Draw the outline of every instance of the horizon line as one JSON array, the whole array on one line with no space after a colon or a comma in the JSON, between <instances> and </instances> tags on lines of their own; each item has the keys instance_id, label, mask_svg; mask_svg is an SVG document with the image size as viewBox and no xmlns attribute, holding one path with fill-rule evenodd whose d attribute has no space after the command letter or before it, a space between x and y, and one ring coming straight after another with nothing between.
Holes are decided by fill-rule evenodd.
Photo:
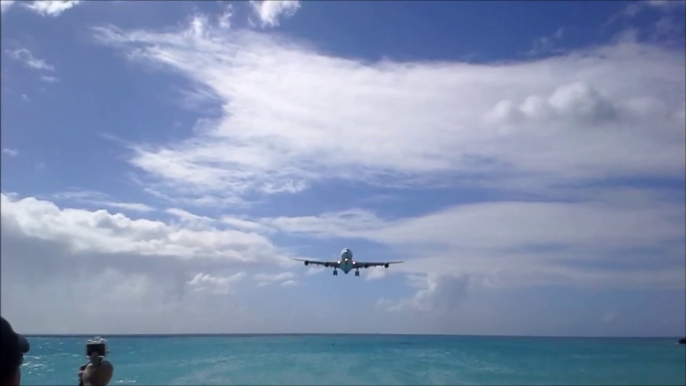
<instances>
[{"instance_id":1,"label":"horizon line","mask_svg":"<svg viewBox=\"0 0 686 386\"><path fill-rule=\"evenodd\" d=\"M124 337L143 338L148 337L153 338L176 337L228 337L273 336L367 336L371 335L378 336L413 336L420 337L424 336L445 337L472 337L495 338L549 338L572 339L681 339L686 335L682 336L618 336L598 335L594 336L578 335L573 336L557 335L508 335L456 334L432 333L308 333L296 332L292 333L280 332L268 332L266 333L89 333L58 333L54 334L40 333L23 333L23 335L28 338L72 337L77 338L84 337Z\"/></svg>"}]
</instances>

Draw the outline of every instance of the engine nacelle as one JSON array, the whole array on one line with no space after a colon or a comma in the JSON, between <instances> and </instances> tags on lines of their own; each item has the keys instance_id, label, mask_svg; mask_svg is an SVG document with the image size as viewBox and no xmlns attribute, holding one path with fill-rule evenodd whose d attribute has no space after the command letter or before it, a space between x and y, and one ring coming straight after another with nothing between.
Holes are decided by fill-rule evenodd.
<instances>
[{"instance_id":1,"label":"engine nacelle","mask_svg":"<svg viewBox=\"0 0 686 386\"><path fill-rule=\"evenodd\" d=\"M325 267L329 267L329 263L325 263L325 265L324 263Z\"/></svg>"},{"instance_id":2,"label":"engine nacelle","mask_svg":"<svg viewBox=\"0 0 686 386\"><path fill-rule=\"evenodd\" d=\"M386 267L384 268L389 268L389 264L388 263L384 265Z\"/></svg>"},{"instance_id":3,"label":"engine nacelle","mask_svg":"<svg viewBox=\"0 0 686 386\"><path fill-rule=\"evenodd\" d=\"M369 264L365 264L364 266L365 268L369 268Z\"/></svg>"},{"instance_id":4,"label":"engine nacelle","mask_svg":"<svg viewBox=\"0 0 686 386\"><path fill-rule=\"evenodd\" d=\"M309 261L305 261L304 264L306 266L310 265L309 264Z\"/></svg>"}]
</instances>

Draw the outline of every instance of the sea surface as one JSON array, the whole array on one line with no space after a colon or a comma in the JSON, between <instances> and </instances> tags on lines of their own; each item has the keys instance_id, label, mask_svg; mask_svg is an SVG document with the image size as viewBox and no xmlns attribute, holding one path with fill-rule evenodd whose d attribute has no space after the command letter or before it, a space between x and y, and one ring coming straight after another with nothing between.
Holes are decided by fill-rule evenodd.
<instances>
[{"instance_id":1,"label":"sea surface","mask_svg":"<svg viewBox=\"0 0 686 386\"><path fill-rule=\"evenodd\" d=\"M108 358L116 368L111 384L166 385L305 385L431 385L508 385L541 384L635 385L639 384L672 385L686 385L686 346L675 344L677 339L556 338L370 335L231 335L227 336L106 336L110 351ZM22 385L77 385L78 367L85 363L85 337L29 337L32 348L22 367Z\"/></svg>"}]
</instances>

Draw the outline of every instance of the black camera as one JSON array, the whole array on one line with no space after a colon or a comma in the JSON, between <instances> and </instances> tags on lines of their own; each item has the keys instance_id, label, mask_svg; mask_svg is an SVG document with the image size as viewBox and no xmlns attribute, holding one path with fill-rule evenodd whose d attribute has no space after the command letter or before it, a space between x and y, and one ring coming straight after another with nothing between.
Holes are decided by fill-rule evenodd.
<instances>
[{"instance_id":1,"label":"black camera","mask_svg":"<svg viewBox=\"0 0 686 386\"><path fill-rule=\"evenodd\" d=\"M107 347L107 341L99 337L88 341L87 340L86 347L86 354L89 358L93 352L98 353L98 356L102 357L106 356L107 352L108 352Z\"/></svg>"}]
</instances>

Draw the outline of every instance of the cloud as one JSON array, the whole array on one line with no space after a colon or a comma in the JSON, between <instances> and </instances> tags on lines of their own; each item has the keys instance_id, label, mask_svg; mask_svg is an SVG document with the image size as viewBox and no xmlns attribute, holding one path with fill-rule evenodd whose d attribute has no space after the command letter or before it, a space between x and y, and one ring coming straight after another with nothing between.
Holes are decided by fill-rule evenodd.
<instances>
[{"instance_id":1,"label":"cloud","mask_svg":"<svg viewBox=\"0 0 686 386\"><path fill-rule=\"evenodd\" d=\"M305 273L306 276L310 276L322 273L323 272L328 271L323 267L309 267Z\"/></svg>"},{"instance_id":2,"label":"cloud","mask_svg":"<svg viewBox=\"0 0 686 386\"><path fill-rule=\"evenodd\" d=\"M528 53L530 55L537 55L551 51L555 42L561 39L564 33L564 28L560 27L556 32L551 35L538 38L534 41L532 47Z\"/></svg>"},{"instance_id":3,"label":"cloud","mask_svg":"<svg viewBox=\"0 0 686 386\"><path fill-rule=\"evenodd\" d=\"M5 148L3 149L2 150L2 154L5 154L11 157L15 157L18 155L18 151L15 149Z\"/></svg>"},{"instance_id":4,"label":"cloud","mask_svg":"<svg viewBox=\"0 0 686 386\"><path fill-rule=\"evenodd\" d=\"M365 231L377 229L384 223L372 213L368 211L360 209L352 209L344 211L331 213L326 213L316 216L264 218L260 220L261 224L268 227L282 230L292 234L305 234L311 237L358 237Z\"/></svg>"},{"instance_id":5,"label":"cloud","mask_svg":"<svg viewBox=\"0 0 686 386\"><path fill-rule=\"evenodd\" d=\"M51 83L55 83L59 81L59 78L51 76L41 76L41 79L46 82Z\"/></svg>"},{"instance_id":6,"label":"cloud","mask_svg":"<svg viewBox=\"0 0 686 386\"><path fill-rule=\"evenodd\" d=\"M265 273L258 274L254 276L254 279L258 281L263 281L274 282L283 281L294 278L294 274L291 272L281 272L283 273L275 274L263 274Z\"/></svg>"},{"instance_id":7,"label":"cloud","mask_svg":"<svg viewBox=\"0 0 686 386\"><path fill-rule=\"evenodd\" d=\"M223 297L237 291L246 271L280 263L272 258L286 253L264 252L273 248L259 239L238 240L236 234L226 234L219 230L189 231L153 220L132 220L120 215L111 215L104 211L91 211L69 208L61 209L46 201L20 197L14 194L2 194L2 205L2 293L3 315L17 321L25 331L36 333L161 333L241 331L254 331L255 319L261 314L260 307L251 307L252 314L246 311L247 304L239 297L227 304ZM197 315L202 315L209 319L197 320ZM227 313L231 315L231 324L226 321ZM217 257L208 256L203 250Z\"/></svg>"},{"instance_id":8,"label":"cloud","mask_svg":"<svg viewBox=\"0 0 686 386\"><path fill-rule=\"evenodd\" d=\"M136 212L150 212L155 211L155 208L145 204L139 203L132 203L112 201L110 197L106 194L99 192L84 190L72 190L65 192L51 194L48 198L56 200L74 202L96 206L113 208Z\"/></svg>"},{"instance_id":9,"label":"cloud","mask_svg":"<svg viewBox=\"0 0 686 386\"><path fill-rule=\"evenodd\" d=\"M369 332L389 325L382 314L363 308L358 312L317 303L316 312L298 309L299 316L275 324L266 317L275 313L274 307L291 308L299 299L287 297L287 291L266 291L261 295L243 284L246 278L266 279L284 286L300 285L289 273L263 273L281 262L278 257L289 253L247 233L242 243L232 234L225 234L215 222L199 229L152 219L133 220L125 216L73 208L59 208L48 201L3 194L2 199L2 291L3 313L32 333L178 333L282 331L289 328L302 332L324 331ZM512 284L511 277L533 278L516 285L533 286L541 284L541 260L528 258L531 252L516 254L495 253L487 248L467 254L455 249L443 250L411 247L417 244L411 239L409 244L400 243L395 251L413 255L413 259L387 271L411 274L409 283L416 291L408 298L381 300L382 310L411 312L413 316L401 331L437 331L432 326L420 324L427 319L450 316L463 307L467 296L485 288L502 288ZM654 289L662 287L679 277L683 288L683 269L671 268L669 275L664 276L662 254L649 251L650 259L642 262L644 269L627 273L607 268L590 270L593 281L612 286L629 275L637 282ZM601 253L593 248L576 261L594 262ZM629 208L637 203L625 196L622 200L619 195L606 198ZM392 229L412 219L383 220L383 227ZM571 274L558 268L558 276L552 276L556 285L569 283L558 278ZM673 253L675 263L683 264L683 242L682 249ZM577 268L580 279L588 280L589 270ZM545 255L559 260L561 256L539 250L535 257ZM636 254L622 253L620 261L634 259ZM415 225L430 230L432 223L424 221ZM344 296L346 291L321 296ZM683 219L683 214L675 212L673 217ZM311 294L316 303L321 294ZM626 239L631 241L633 234L628 232ZM630 218L641 211L627 213ZM497 292L505 294L517 288ZM212 252L222 252L212 259ZM139 244L150 244L150 250Z\"/></svg>"},{"instance_id":10,"label":"cloud","mask_svg":"<svg viewBox=\"0 0 686 386\"><path fill-rule=\"evenodd\" d=\"M218 20L217 21L219 28L230 28L231 26L231 19L234 15L234 11L233 6L232 4L229 4L225 6L224 10L221 15L218 16Z\"/></svg>"},{"instance_id":11,"label":"cloud","mask_svg":"<svg viewBox=\"0 0 686 386\"><path fill-rule=\"evenodd\" d=\"M301 6L299 1L295 0L251 0L250 3L254 11L259 18L260 23L262 27L275 27L280 25L280 19L290 18L298 11Z\"/></svg>"},{"instance_id":12,"label":"cloud","mask_svg":"<svg viewBox=\"0 0 686 386\"><path fill-rule=\"evenodd\" d=\"M253 278L258 282L258 286L262 287L270 285L274 283L279 283L284 286L289 286L297 284L297 282L292 280L295 276L292 272L284 272L276 274L268 274L262 273L256 274Z\"/></svg>"},{"instance_id":13,"label":"cloud","mask_svg":"<svg viewBox=\"0 0 686 386\"><path fill-rule=\"evenodd\" d=\"M13 0L1 0L0 3L0 11L3 15L10 7L12 7L15 1Z\"/></svg>"},{"instance_id":14,"label":"cloud","mask_svg":"<svg viewBox=\"0 0 686 386\"><path fill-rule=\"evenodd\" d=\"M371 280L380 279L386 277L388 273L387 269L383 268L376 267L374 268L370 268L366 270L366 280Z\"/></svg>"},{"instance_id":15,"label":"cloud","mask_svg":"<svg viewBox=\"0 0 686 386\"><path fill-rule=\"evenodd\" d=\"M684 62L680 54L655 46L633 42L622 42L538 60L497 64L484 64L381 61L372 64L326 54L306 45L253 31L217 29L203 24L204 35L168 32L120 30L111 26L95 29L98 40L122 50L137 63L171 70L219 96L224 115L183 141L133 144L129 162L142 173L140 178L152 188L190 204L209 205L256 200L269 195L298 193L329 180L390 188L485 186L492 189L516 189L530 191L560 184L581 185L609 178L678 177L684 173L684 130L675 116L683 109ZM663 108L636 110L630 107L642 102Z\"/></svg>"},{"instance_id":16,"label":"cloud","mask_svg":"<svg viewBox=\"0 0 686 386\"><path fill-rule=\"evenodd\" d=\"M81 0L42 0L40 1L27 2L22 4L25 7L42 16L56 17L65 11L81 3Z\"/></svg>"},{"instance_id":17,"label":"cloud","mask_svg":"<svg viewBox=\"0 0 686 386\"><path fill-rule=\"evenodd\" d=\"M518 125L526 128L534 122L553 122L563 120L573 126L595 125L616 119L618 115L617 109L613 103L588 84L580 82L559 86L547 99L537 95L530 95L519 105L509 100L500 101L486 115L487 120L501 130L511 130L513 126Z\"/></svg>"},{"instance_id":18,"label":"cloud","mask_svg":"<svg viewBox=\"0 0 686 386\"><path fill-rule=\"evenodd\" d=\"M372 212L360 212L356 217L364 220L360 223L354 218L347 217L349 213L261 220L283 232L315 237L364 239L387 246L394 258L407 259L406 263L394 266L390 272L426 273L465 273L490 286L514 286L562 283L585 286L648 287L678 288L684 286L683 275L677 274L683 267L683 260L676 259L683 251L685 228L683 221L686 212L683 203L671 193L636 189L587 189L559 201L503 201L456 205L415 217L384 219Z\"/></svg>"},{"instance_id":19,"label":"cloud","mask_svg":"<svg viewBox=\"0 0 686 386\"><path fill-rule=\"evenodd\" d=\"M146 204L138 203L133 203L111 202L100 202L100 204L104 206L122 209L137 212L147 212L154 211L155 209Z\"/></svg>"},{"instance_id":20,"label":"cloud","mask_svg":"<svg viewBox=\"0 0 686 386\"><path fill-rule=\"evenodd\" d=\"M671 17L667 16L663 16L654 24L653 31L653 38L656 38L672 36L676 34L680 31L679 25L673 21Z\"/></svg>"},{"instance_id":21,"label":"cloud","mask_svg":"<svg viewBox=\"0 0 686 386\"><path fill-rule=\"evenodd\" d=\"M63 243L73 252L111 254L132 253L143 256L163 258L190 259L206 259L227 264L289 264L290 254L275 247L268 239L256 234L208 226L201 229L184 227L180 224L168 224L158 220L132 219L122 214L112 214L104 210L93 211L69 208L62 209L51 202L30 197L24 198L2 194L3 228L12 227L22 234L36 239Z\"/></svg>"},{"instance_id":22,"label":"cloud","mask_svg":"<svg viewBox=\"0 0 686 386\"><path fill-rule=\"evenodd\" d=\"M175 208L171 208L166 210L167 213L172 215L178 218L183 222L188 225L195 225L204 226L207 224L214 222L214 219L204 216L196 215L182 209Z\"/></svg>"},{"instance_id":23,"label":"cloud","mask_svg":"<svg viewBox=\"0 0 686 386\"><path fill-rule=\"evenodd\" d=\"M226 277L220 277L207 274L198 273L188 284L191 287L196 291L203 291L212 294L219 294L224 295L233 292L233 286L240 281L246 276L246 272L239 272L234 275Z\"/></svg>"},{"instance_id":24,"label":"cloud","mask_svg":"<svg viewBox=\"0 0 686 386\"><path fill-rule=\"evenodd\" d=\"M686 1L682 0L646 0L645 5L655 8L665 10L669 10L682 8L686 5Z\"/></svg>"},{"instance_id":25,"label":"cloud","mask_svg":"<svg viewBox=\"0 0 686 386\"><path fill-rule=\"evenodd\" d=\"M274 230L270 227L255 221L247 219L240 218L229 216L222 216L219 221L224 224L232 228L245 231L249 231L261 233L268 233Z\"/></svg>"},{"instance_id":26,"label":"cloud","mask_svg":"<svg viewBox=\"0 0 686 386\"><path fill-rule=\"evenodd\" d=\"M54 66L47 63L42 59L36 58L33 55L30 51L24 48L23 48L12 51L7 51L10 56L16 60L23 62L27 66L33 69L39 70L50 71L54 71Z\"/></svg>"},{"instance_id":27,"label":"cloud","mask_svg":"<svg viewBox=\"0 0 686 386\"><path fill-rule=\"evenodd\" d=\"M468 288L470 281L470 277L466 275L446 274L430 274L423 277L419 276L410 276L409 279L411 285L419 288L413 297L397 301L389 301L385 299L380 300L379 304L386 307L391 311L403 311L408 310L417 312L451 312L458 309L467 296Z\"/></svg>"},{"instance_id":28,"label":"cloud","mask_svg":"<svg viewBox=\"0 0 686 386\"><path fill-rule=\"evenodd\" d=\"M686 1L682 0L647 0L643 1L638 1L632 2L623 9L619 14L612 17L609 22L613 21L620 17L628 18L632 18L641 13L647 10L657 10L661 12L666 13L682 9L686 5Z\"/></svg>"}]
</instances>

